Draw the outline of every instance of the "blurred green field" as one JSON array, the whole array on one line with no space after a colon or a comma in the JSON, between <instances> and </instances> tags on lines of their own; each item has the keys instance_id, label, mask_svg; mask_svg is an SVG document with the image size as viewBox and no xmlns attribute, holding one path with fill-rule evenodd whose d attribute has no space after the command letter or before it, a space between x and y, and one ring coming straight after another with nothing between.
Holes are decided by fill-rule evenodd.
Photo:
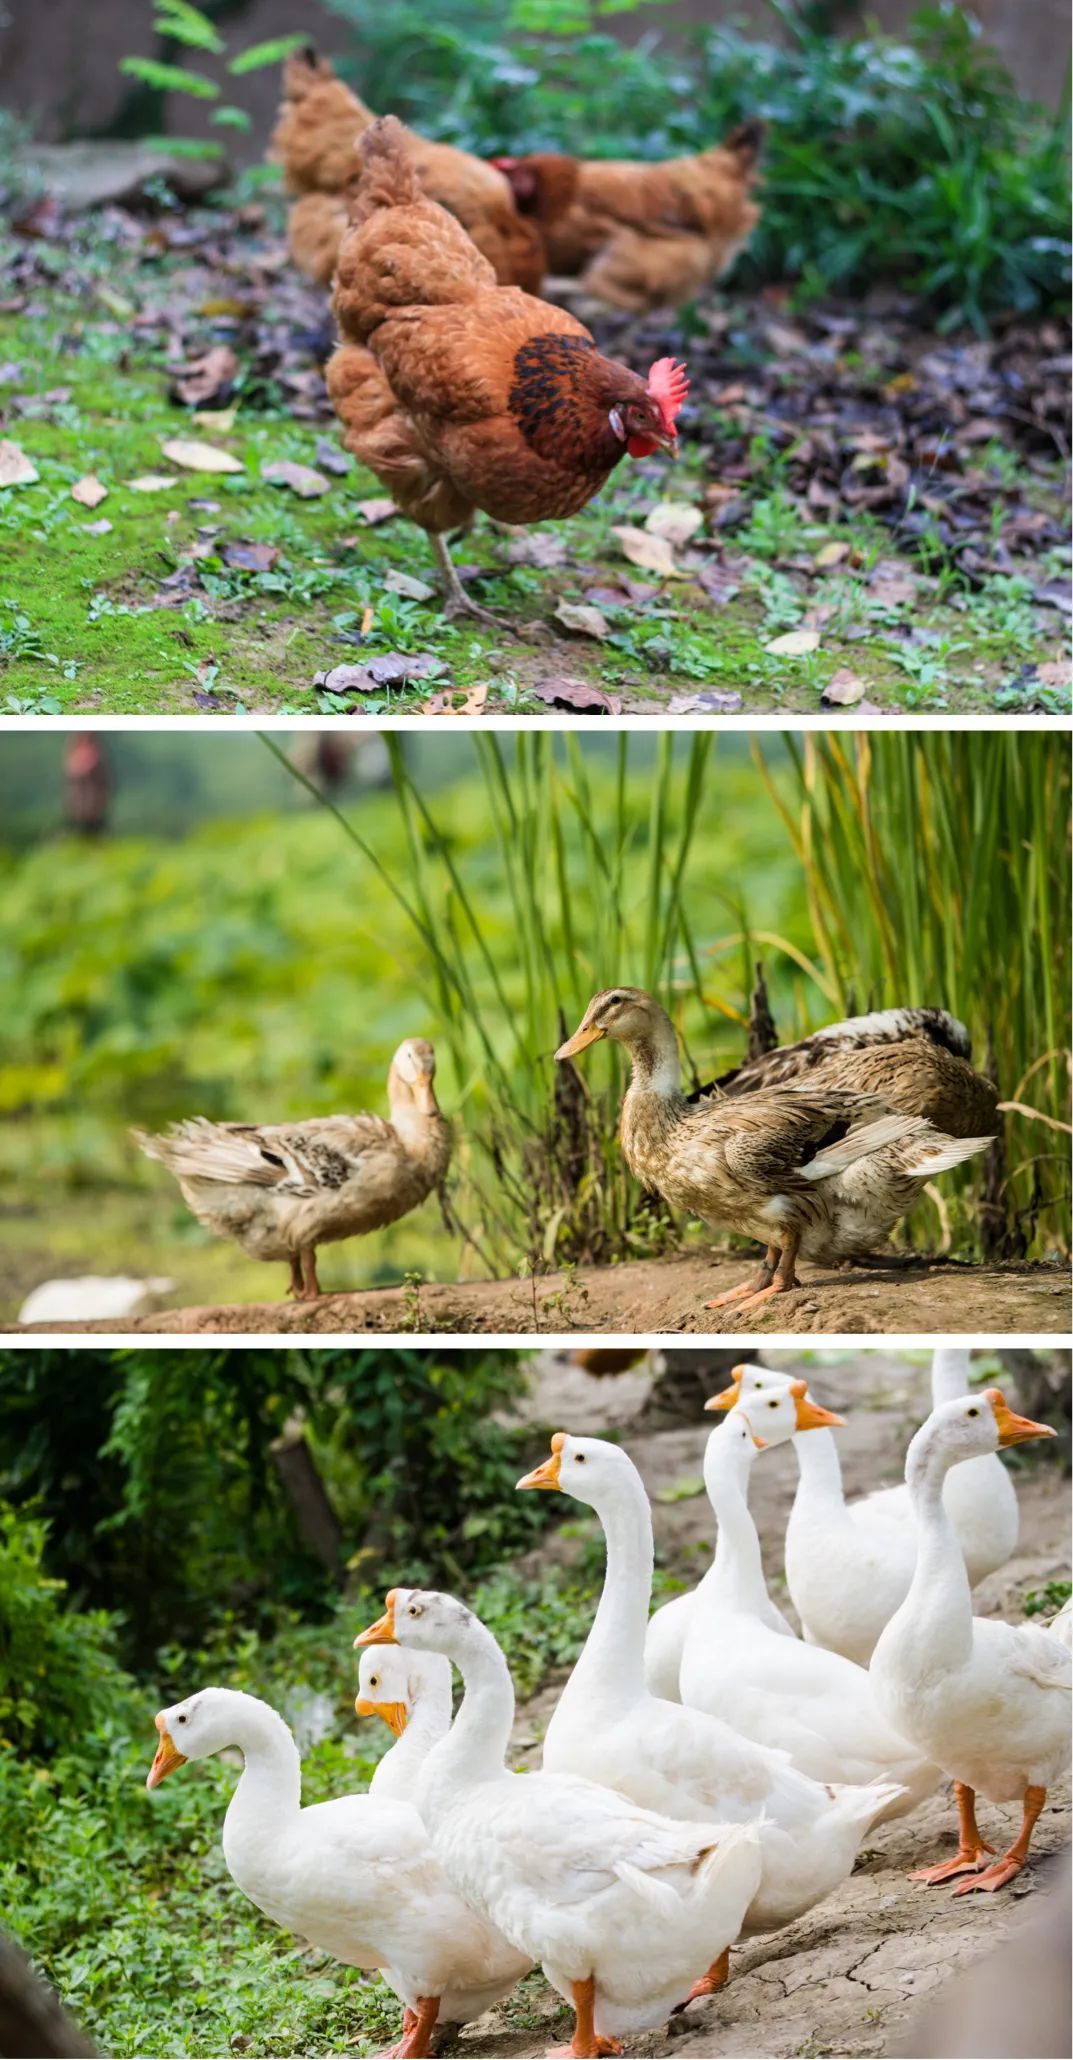
<instances>
[{"instance_id":1,"label":"blurred green field","mask_svg":"<svg viewBox=\"0 0 1073 2060\"><path fill-rule=\"evenodd\" d=\"M90 1272L170 1275L182 1302L276 1299L283 1280L193 1223L168 1176L136 1153L127 1130L195 1113L262 1122L383 1106L387 1061L401 1037L424 1033L438 1042L440 1100L457 1125L452 1201L472 1243L445 1225L434 1202L375 1236L324 1250L326 1288L526 1272L575 1255L620 1259L666 1246L672 1227L640 1221L614 1145L615 1060L591 1066L592 1158L557 1209L552 1050L593 989L631 979L665 996L703 1078L743 1052L754 956L763 955L779 1036L788 1040L850 1008L924 1000L951 1006L969 1022L981 1058L991 1029L1007 1096L1036 1065L1024 1099L1061 1117L1067 1019L1062 841L1030 830L1068 805L1064 752L1041 736L863 739L799 757L794 739L698 738L575 740L444 737L395 769L396 785L344 801L345 824L307 799L257 739L181 740L182 778L171 761L180 739L142 735L124 779L143 819L159 807L163 830L90 841L42 832L39 798L35 840L1 855L0 973L7 999L0 1051L0 1172L5 1188L1 1291L7 1317L39 1279ZM1066 1246L1060 1137L1015 1119L1016 1202L1028 1222L1021 1257ZM41 797L50 739L8 738L2 783ZM942 1183L955 1250L978 1251L973 1169ZM925 1201L917 1241L934 1244L943 1225ZM228 781L241 815L219 815Z\"/></svg>"}]
</instances>

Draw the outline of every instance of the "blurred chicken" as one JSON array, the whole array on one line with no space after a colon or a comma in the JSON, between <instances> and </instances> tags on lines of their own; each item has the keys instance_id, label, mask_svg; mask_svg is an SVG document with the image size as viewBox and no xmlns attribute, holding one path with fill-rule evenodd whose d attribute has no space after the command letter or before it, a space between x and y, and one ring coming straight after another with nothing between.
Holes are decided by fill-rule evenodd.
<instances>
[{"instance_id":1,"label":"blurred chicken","mask_svg":"<svg viewBox=\"0 0 1073 2060\"><path fill-rule=\"evenodd\" d=\"M512 287L499 287L493 270L457 221L423 194L402 126L390 116L368 129L361 143L362 172L340 255L333 302L342 342L327 365L327 385L349 449L375 473L400 508L431 535L444 579L448 612L484 613L464 594L442 533L469 524L478 508L504 523L523 524L570 516L598 492L622 457L677 450L676 419L688 387L683 368L664 358L652 366L647 380L599 354L588 331L572 316Z\"/></svg>"},{"instance_id":2,"label":"blurred chicken","mask_svg":"<svg viewBox=\"0 0 1073 2060\"><path fill-rule=\"evenodd\" d=\"M761 212L752 196L763 132L762 124L752 120L733 130L722 144L700 154L657 163L587 160L550 154L492 160L511 182L519 212L537 224L543 240L547 269L551 275L579 278L586 291L612 306L634 313L686 303L725 272L749 239Z\"/></svg>"},{"instance_id":3,"label":"blurred chicken","mask_svg":"<svg viewBox=\"0 0 1073 2060\"><path fill-rule=\"evenodd\" d=\"M356 143L376 117L309 47L287 60L284 70L282 107L272 141L273 155L282 163L288 188L298 196L288 218L288 249L297 269L317 284L328 284L333 274L347 221L347 190L356 172ZM416 167L423 191L456 217L494 269L499 283L538 292L544 271L542 242L537 225L519 215L506 177L478 157L449 145L429 142L404 129L404 144Z\"/></svg>"}]
</instances>

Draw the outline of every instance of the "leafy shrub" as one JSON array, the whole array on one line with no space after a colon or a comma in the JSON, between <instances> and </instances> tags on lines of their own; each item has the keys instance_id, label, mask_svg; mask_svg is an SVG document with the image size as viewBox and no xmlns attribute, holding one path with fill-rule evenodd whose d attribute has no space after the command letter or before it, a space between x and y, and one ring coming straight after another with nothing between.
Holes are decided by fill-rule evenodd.
<instances>
[{"instance_id":1,"label":"leafy shrub","mask_svg":"<svg viewBox=\"0 0 1073 2060\"><path fill-rule=\"evenodd\" d=\"M219 128L244 131L251 127L250 117L242 108L221 99L221 87L197 62L198 56L224 57L228 47L210 18L189 0L155 0L153 26L166 51L176 44L181 52L194 53L186 63L134 55L123 58L118 69L137 83L141 105L160 114L166 96L173 93L213 104L209 120ZM238 78L256 69L276 66L306 39L301 32L243 47L228 58L227 71ZM195 158L216 158L224 154L222 142L169 136L148 138L174 154Z\"/></svg>"},{"instance_id":2,"label":"leafy shrub","mask_svg":"<svg viewBox=\"0 0 1073 2060\"><path fill-rule=\"evenodd\" d=\"M444 0L432 19L422 0L383 10L371 0L328 0L359 36L361 89L374 107L396 110L426 131L488 154L552 149L654 158L708 147L746 114L768 121L763 220L738 275L748 282L791 279L806 293L857 292L889 279L928 301L948 325L967 320L981 328L989 314L1064 305L1069 271L1067 125L1022 99L971 17L951 1L919 10L906 37L833 35L821 12L770 0L792 37L787 48L725 27L691 33L679 51L662 46L652 29L631 47L593 29L589 8L571 8L570 33L563 33L563 9L547 0L502 7L501 0Z\"/></svg>"},{"instance_id":3,"label":"leafy shrub","mask_svg":"<svg viewBox=\"0 0 1073 2060\"><path fill-rule=\"evenodd\" d=\"M70 1745L72 1734L97 1725L129 1705L133 1685L116 1660L117 1624L107 1612L78 1613L65 1607L66 1582L48 1575L43 1564L49 1527L39 1518L0 1503L0 1748L10 1744L28 1755L59 1751Z\"/></svg>"}]
</instances>

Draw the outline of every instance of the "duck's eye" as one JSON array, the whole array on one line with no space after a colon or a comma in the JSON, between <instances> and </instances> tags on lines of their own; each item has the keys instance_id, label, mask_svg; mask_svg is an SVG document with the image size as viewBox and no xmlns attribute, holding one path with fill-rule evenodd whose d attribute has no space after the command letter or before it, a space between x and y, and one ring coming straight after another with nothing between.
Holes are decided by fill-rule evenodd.
<instances>
[{"instance_id":1,"label":"duck's eye","mask_svg":"<svg viewBox=\"0 0 1073 2060\"><path fill-rule=\"evenodd\" d=\"M967 1412L967 1416L971 1418L977 1418L980 1414L978 1407L971 1407Z\"/></svg>"}]
</instances>

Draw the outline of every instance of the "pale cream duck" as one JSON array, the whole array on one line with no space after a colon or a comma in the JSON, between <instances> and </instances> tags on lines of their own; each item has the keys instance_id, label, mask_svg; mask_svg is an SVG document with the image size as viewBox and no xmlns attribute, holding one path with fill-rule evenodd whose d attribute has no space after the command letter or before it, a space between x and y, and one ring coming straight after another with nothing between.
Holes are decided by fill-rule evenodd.
<instances>
[{"instance_id":1,"label":"pale cream duck","mask_svg":"<svg viewBox=\"0 0 1073 2060\"><path fill-rule=\"evenodd\" d=\"M321 1294L316 1265L317 1246L381 1229L414 1210L444 1182L451 1156L451 1130L438 1105L434 1089L435 1053L429 1041L411 1038L397 1048L390 1066L387 1087L390 1121L370 1114L319 1117L289 1124L258 1126L190 1119L162 1136L131 1133L142 1150L171 1170L193 1215L217 1236L233 1238L250 1256L267 1261L286 1260L290 1268L289 1293L299 1300L313 1300Z\"/></svg>"},{"instance_id":2,"label":"pale cream duck","mask_svg":"<svg viewBox=\"0 0 1073 2060\"><path fill-rule=\"evenodd\" d=\"M673 1026L661 1005L641 989L619 987L594 996L577 1031L556 1051L557 1060L570 1059L604 1037L625 1045L633 1071L620 1116L623 1155L635 1177L670 1203L707 1222L755 1238L766 1247L760 1273L707 1305L752 1308L796 1286L797 1257L828 1264L857 1256L877 1245L938 1173L985 1149L990 1136L970 1133L970 1120L982 1119L990 1090L967 1063L923 1036L847 1051L786 1084L762 1085L741 1094L714 1093L692 1102L682 1093L677 1042ZM964 1100L934 1083L952 1064L966 1073ZM920 1111L924 1105L945 1111L945 1130Z\"/></svg>"}]
</instances>

